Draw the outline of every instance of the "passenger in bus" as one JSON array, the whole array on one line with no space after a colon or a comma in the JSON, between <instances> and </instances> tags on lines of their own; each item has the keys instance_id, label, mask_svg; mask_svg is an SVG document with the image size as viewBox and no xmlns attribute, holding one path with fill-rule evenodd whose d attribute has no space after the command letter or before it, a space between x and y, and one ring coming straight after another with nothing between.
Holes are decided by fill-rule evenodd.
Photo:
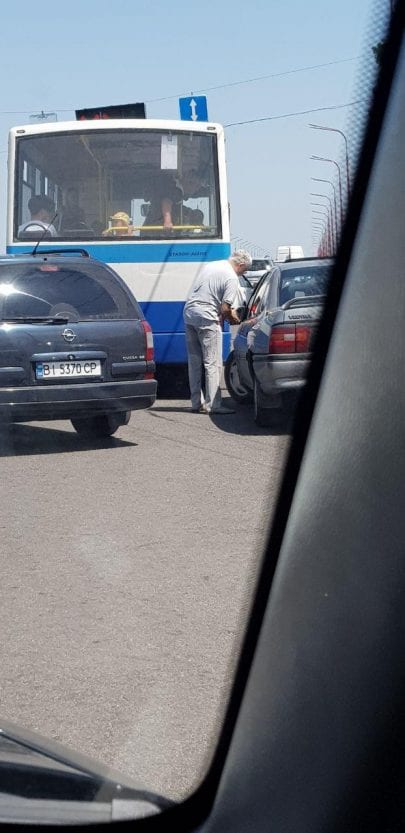
<instances>
[{"instance_id":1,"label":"passenger in bus","mask_svg":"<svg viewBox=\"0 0 405 833\"><path fill-rule=\"evenodd\" d=\"M205 192L199 172L194 169L188 172L184 182L180 183L178 177L173 173L161 172L151 185L149 193L144 196L151 203L143 226L158 226L166 231L171 231L175 225L202 225L203 215L199 209L192 209L183 205L183 201L198 196L202 196L202 187ZM150 230L152 235L160 228ZM144 236L147 232L147 228L141 235Z\"/></svg>"},{"instance_id":2,"label":"passenger in bus","mask_svg":"<svg viewBox=\"0 0 405 833\"><path fill-rule=\"evenodd\" d=\"M60 230L78 230L86 228L85 217L84 211L79 204L78 190L74 187L69 187L66 192L65 199L65 203L62 210L60 226Z\"/></svg>"},{"instance_id":3,"label":"passenger in bus","mask_svg":"<svg viewBox=\"0 0 405 833\"><path fill-rule=\"evenodd\" d=\"M150 229L151 236L155 236L156 232L160 229L167 231L171 231L175 225L179 224L180 214L180 208L183 197L183 191L173 174L168 174L161 172L150 185L145 195L145 200L151 203L143 225L147 227L159 227L156 229ZM143 236L147 235L148 228L141 234Z\"/></svg>"},{"instance_id":4,"label":"passenger in bus","mask_svg":"<svg viewBox=\"0 0 405 833\"><path fill-rule=\"evenodd\" d=\"M125 236L132 235L134 230L131 221L131 219L127 213L123 211L119 211L110 217L111 225L102 232L102 236Z\"/></svg>"},{"instance_id":5,"label":"passenger in bus","mask_svg":"<svg viewBox=\"0 0 405 833\"><path fill-rule=\"evenodd\" d=\"M182 190L183 194L182 199L184 201L194 198L205 196L209 194L209 189L206 185L203 177L198 170L192 169L182 178ZM181 224L197 227L203 226L204 222L204 214L200 209L182 205L180 210L181 218Z\"/></svg>"},{"instance_id":6,"label":"passenger in bus","mask_svg":"<svg viewBox=\"0 0 405 833\"><path fill-rule=\"evenodd\" d=\"M183 224L198 227L202 226L204 222L204 217L203 212L199 209L192 209L186 206L182 206L182 216Z\"/></svg>"},{"instance_id":7,"label":"passenger in bus","mask_svg":"<svg viewBox=\"0 0 405 833\"><path fill-rule=\"evenodd\" d=\"M51 221L55 219L56 214L54 202L48 197L44 195L33 195L28 202L28 207L31 216L31 220L19 226L18 231L18 236L25 233L35 235L37 232L40 238L41 233L47 232L47 236L57 237L57 232Z\"/></svg>"},{"instance_id":8,"label":"passenger in bus","mask_svg":"<svg viewBox=\"0 0 405 833\"><path fill-rule=\"evenodd\" d=\"M208 196L210 192L210 187L206 184L204 175L196 169L192 169L184 175L182 182L183 199L187 200L194 197Z\"/></svg>"}]
</instances>

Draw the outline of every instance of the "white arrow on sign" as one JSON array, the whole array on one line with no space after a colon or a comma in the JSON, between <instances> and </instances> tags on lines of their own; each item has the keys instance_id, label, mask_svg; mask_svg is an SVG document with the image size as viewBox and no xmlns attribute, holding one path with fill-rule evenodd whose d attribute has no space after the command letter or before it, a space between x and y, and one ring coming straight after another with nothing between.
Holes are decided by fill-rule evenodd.
<instances>
[{"instance_id":1,"label":"white arrow on sign","mask_svg":"<svg viewBox=\"0 0 405 833\"><path fill-rule=\"evenodd\" d=\"M191 120L196 121L194 120L198 120L198 117L196 111L197 104L193 97L190 102L191 114Z\"/></svg>"}]
</instances>

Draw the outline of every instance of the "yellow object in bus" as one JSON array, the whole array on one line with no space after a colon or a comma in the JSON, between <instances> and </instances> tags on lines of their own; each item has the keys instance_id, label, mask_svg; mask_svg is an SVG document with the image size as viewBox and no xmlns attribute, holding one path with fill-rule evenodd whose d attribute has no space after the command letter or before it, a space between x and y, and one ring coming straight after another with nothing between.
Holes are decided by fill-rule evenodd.
<instances>
[{"instance_id":1,"label":"yellow object in bus","mask_svg":"<svg viewBox=\"0 0 405 833\"><path fill-rule=\"evenodd\" d=\"M131 219L127 213L123 211L119 211L110 217L111 225L102 232L102 236L115 235L133 235L134 228L131 223Z\"/></svg>"}]
</instances>

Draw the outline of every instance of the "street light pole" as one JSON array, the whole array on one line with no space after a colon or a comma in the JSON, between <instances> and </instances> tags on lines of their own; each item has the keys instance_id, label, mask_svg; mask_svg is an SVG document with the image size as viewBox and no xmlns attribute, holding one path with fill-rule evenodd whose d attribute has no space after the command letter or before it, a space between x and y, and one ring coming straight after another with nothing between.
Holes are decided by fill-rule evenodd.
<instances>
[{"instance_id":1,"label":"street light pole","mask_svg":"<svg viewBox=\"0 0 405 833\"><path fill-rule=\"evenodd\" d=\"M349 164L348 145L347 138L344 132L339 129L323 126L313 124L309 124L310 128L322 130L330 132L334 132L339 134L343 137L345 144L346 174L347 184L348 198L350 195L350 175Z\"/></svg>"},{"instance_id":2,"label":"street light pole","mask_svg":"<svg viewBox=\"0 0 405 833\"><path fill-rule=\"evenodd\" d=\"M333 210L332 201L330 197L326 195L317 193L312 193L309 195L320 197L328 200L330 207L331 221L332 219L331 225L333 231ZM332 248L334 252L336 252L337 244L337 239L335 238L334 244ZM336 217L335 219L335 228L336 226ZM333 238L333 233L332 235L332 240Z\"/></svg>"},{"instance_id":3,"label":"street light pole","mask_svg":"<svg viewBox=\"0 0 405 833\"><path fill-rule=\"evenodd\" d=\"M330 255L333 253L333 244L332 240L330 222L329 215L321 215L324 216L324 222L316 221L312 220L313 226L317 230L322 231L322 240L326 239L327 254Z\"/></svg>"},{"instance_id":4,"label":"street light pole","mask_svg":"<svg viewBox=\"0 0 405 833\"><path fill-rule=\"evenodd\" d=\"M320 235L320 245L321 251L323 256L329 256L331 252L330 251L330 243L327 229L321 230L321 228L315 229L313 230Z\"/></svg>"},{"instance_id":5,"label":"street light pole","mask_svg":"<svg viewBox=\"0 0 405 833\"><path fill-rule=\"evenodd\" d=\"M333 254L333 240L331 228L331 224L330 215L328 209L323 204L315 203L311 203L312 205L316 205L324 209L323 213L319 212L320 218L315 218L315 224L320 224L320 219L322 216L324 225L323 228L324 238L326 234L327 248L327 254L329 255ZM314 218L312 218L312 223L314 223Z\"/></svg>"},{"instance_id":6,"label":"street light pole","mask_svg":"<svg viewBox=\"0 0 405 833\"><path fill-rule=\"evenodd\" d=\"M318 256L322 256L322 234L320 229L314 228L313 227L312 236L312 244L313 246L317 251Z\"/></svg>"},{"instance_id":7,"label":"street light pole","mask_svg":"<svg viewBox=\"0 0 405 833\"><path fill-rule=\"evenodd\" d=\"M340 211L341 227L343 224L343 204L342 191L341 172L340 167L336 161L328 158L316 156L312 155L310 159L317 161L322 161L331 163L335 165L337 169L338 173L339 190L340 202Z\"/></svg>"},{"instance_id":8,"label":"street light pole","mask_svg":"<svg viewBox=\"0 0 405 833\"><path fill-rule=\"evenodd\" d=\"M320 257L327 256L328 253L325 244L324 236L319 231L314 233L318 236L313 237L313 246L316 247L317 255Z\"/></svg>"},{"instance_id":9,"label":"street light pole","mask_svg":"<svg viewBox=\"0 0 405 833\"><path fill-rule=\"evenodd\" d=\"M338 240L339 236L337 218L337 210L336 191L335 186L333 182L325 179L316 178L311 176L311 180L318 182L321 182L326 183L332 186L334 195L334 199L335 221L335 225L336 241Z\"/></svg>"}]
</instances>

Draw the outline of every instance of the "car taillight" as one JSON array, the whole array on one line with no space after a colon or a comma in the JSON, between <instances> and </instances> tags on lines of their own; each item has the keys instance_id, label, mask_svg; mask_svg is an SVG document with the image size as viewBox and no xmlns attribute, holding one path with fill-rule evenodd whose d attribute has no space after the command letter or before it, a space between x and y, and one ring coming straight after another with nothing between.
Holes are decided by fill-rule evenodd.
<instances>
[{"instance_id":1,"label":"car taillight","mask_svg":"<svg viewBox=\"0 0 405 833\"><path fill-rule=\"evenodd\" d=\"M153 337L152 330L149 324L146 320L142 320L142 326L145 334L146 344L146 362L154 362L154 350ZM145 374L145 378L154 378L154 374L152 372L148 372Z\"/></svg>"},{"instance_id":2,"label":"car taillight","mask_svg":"<svg viewBox=\"0 0 405 833\"><path fill-rule=\"evenodd\" d=\"M269 344L269 353L274 354L309 353L309 348L311 332L311 327L299 324L290 324L288 325L277 325L272 328Z\"/></svg>"},{"instance_id":3,"label":"car taillight","mask_svg":"<svg viewBox=\"0 0 405 833\"><path fill-rule=\"evenodd\" d=\"M301 352L305 353L309 352L310 348L311 327L304 325L296 324L296 352Z\"/></svg>"}]
</instances>

